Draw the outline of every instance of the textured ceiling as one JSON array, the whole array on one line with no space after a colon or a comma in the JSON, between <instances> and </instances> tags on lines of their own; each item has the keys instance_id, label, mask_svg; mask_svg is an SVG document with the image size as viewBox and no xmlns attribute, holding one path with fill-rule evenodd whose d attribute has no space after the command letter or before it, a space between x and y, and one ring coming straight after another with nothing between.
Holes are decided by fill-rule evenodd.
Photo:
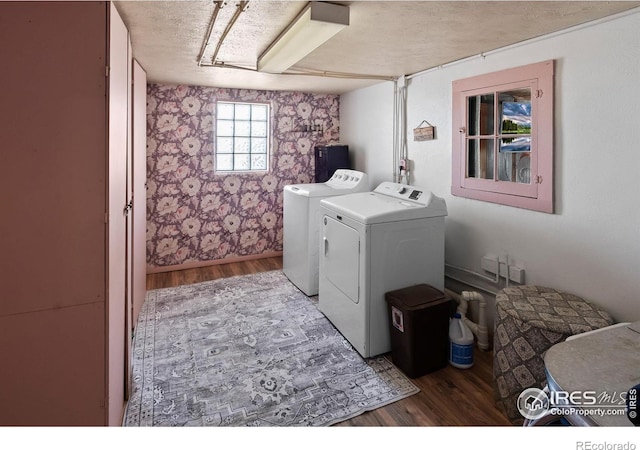
<instances>
[{"instance_id":1,"label":"textured ceiling","mask_svg":"<svg viewBox=\"0 0 640 450\"><path fill-rule=\"evenodd\" d=\"M293 68L387 77L394 77L410 74L611 15L640 6L640 2L556 1L448 1L351 1L338 3L350 6L350 25L297 64ZM198 66L198 60L214 8L214 1L115 1L116 6L130 31L135 56L146 70L150 82L240 88L336 93L342 93L379 82L375 79L330 78L313 76L264 74L255 71L257 58L308 2L291 1L252 0L220 45L216 61L247 68L252 70ZM227 0L218 15L204 59L209 64L222 34L239 2Z\"/></svg>"}]
</instances>

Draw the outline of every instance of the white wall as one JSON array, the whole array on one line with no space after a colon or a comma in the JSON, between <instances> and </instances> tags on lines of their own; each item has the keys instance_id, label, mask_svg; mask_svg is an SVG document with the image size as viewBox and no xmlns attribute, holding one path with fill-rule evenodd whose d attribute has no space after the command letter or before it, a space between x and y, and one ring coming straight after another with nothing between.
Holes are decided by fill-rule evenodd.
<instances>
[{"instance_id":1,"label":"white wall","mask_svg":"<svg viewBox=\"0 0 640 450\"><path fill-rule=\"evenodd\" d=\"M366 173L372 189L382 182L393 179L393 132L394 84L389 81L364 89L352 92L341 96L340 117L340 142L348 144L355 169Z\"/></svg>"},{"instance_id":2,"label":"white wall","mask_svg":"<svg viewBox=\"0 0 640 450\"><path fill-rule=\"evenodd\" d=\"M424 187L445 198L448 208L446 243L446 263L480 271L480 258L486 254L508 254L514 263L526 270L526 284L545 285L580 295L604 307L619 321L640 320L640 202L638 185L640 159L640 8L614 19L534 41L431 71L410 80L408 91L409 158L414 161L413 184ZM451 196L451 82L458 79L540 61L556 59L555 92L555 214L547 214ZM341 100L341 140L354 148L359 169L371 172L373 187L383 180L391 180L393 91L391 82L345 94ZM414 143L411 130L424 119L436 126L437 140Z\"/></svg>"}]
</instances>

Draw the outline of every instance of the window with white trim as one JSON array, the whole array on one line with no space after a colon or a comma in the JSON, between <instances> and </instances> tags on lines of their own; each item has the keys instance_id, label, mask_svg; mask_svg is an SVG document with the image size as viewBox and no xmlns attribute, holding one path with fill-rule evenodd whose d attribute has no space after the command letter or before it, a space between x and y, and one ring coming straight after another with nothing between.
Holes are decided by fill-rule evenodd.
<instances>
[{"instance_id":1,"label":"window with white trim","mask_svg":"<svg viewBox=\"0 0 640 450\"><path fill-rule=\"evenodd\" d=\"M455 81L453 83L453 144L452 194L458 196L551 213L553 212L553 106L554 60L543 62Z\"/></svg>"},{"instance_id":2,"label":"window with white trim","mask_svg":"<svg viewBox=\"0 0 640 450\"><path fill-rule=\"evenodd\" d=\"M263 172L268 170L269 156L269 104L229 102L219 101L216 105L216 119L214 152L215 158L215 172L240 172L259 171Z\"/></svg>"}]
</instances>

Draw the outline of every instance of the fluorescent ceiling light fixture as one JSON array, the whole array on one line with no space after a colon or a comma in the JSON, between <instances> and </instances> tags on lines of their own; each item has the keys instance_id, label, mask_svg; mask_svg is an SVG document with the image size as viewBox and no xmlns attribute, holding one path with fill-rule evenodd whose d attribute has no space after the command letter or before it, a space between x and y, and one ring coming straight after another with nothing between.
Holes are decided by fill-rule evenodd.
<instances>
[{"instance_id":1,"label":"fluorescent ceiling light fixture","mask_svg":"<svg viewBox=\"0 0 640 450\"><path fill-rule=\"evenodd\" d=\"M327 41L344 28L349 25L349 8L345 6L322 2L310 2L302 11L294 21L269 47L258 59L258 71L272 73L282 73Z\"/></svg>"}]
</instances>

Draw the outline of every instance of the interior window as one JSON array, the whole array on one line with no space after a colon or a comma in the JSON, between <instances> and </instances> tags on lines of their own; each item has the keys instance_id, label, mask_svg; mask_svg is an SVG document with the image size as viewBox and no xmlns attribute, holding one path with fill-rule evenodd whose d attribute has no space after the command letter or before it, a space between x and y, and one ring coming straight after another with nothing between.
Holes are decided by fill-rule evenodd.
<instances>
[{"instance_id":1,"label":"interior window","mask_svg":"<svg viewBox=\"0 0 640 450\"><path fill-rule=\"evenodd\" d=\"M453 175L452 194L459 196L547 212L553 212L553 79L554 65L552 60L544 62L456 81L453 84Z\"/></svg>"}]
</instances>

